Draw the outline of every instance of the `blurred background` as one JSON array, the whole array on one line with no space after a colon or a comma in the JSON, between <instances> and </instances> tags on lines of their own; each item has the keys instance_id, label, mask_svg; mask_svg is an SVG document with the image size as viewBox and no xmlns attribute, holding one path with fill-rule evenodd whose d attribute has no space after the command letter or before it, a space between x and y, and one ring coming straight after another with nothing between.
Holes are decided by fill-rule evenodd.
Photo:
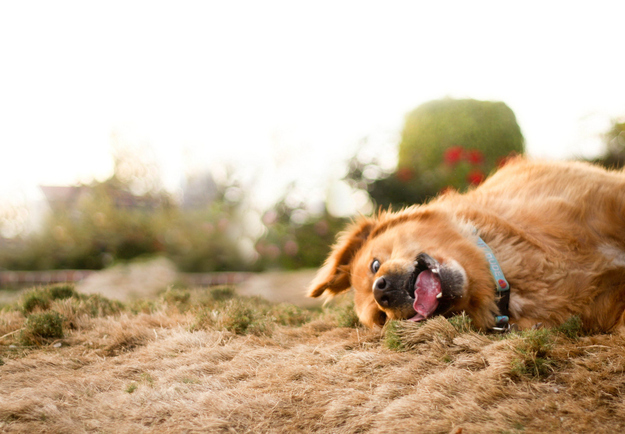
<instances>
[{"instance_id":1,"label":"blurred background","mask_svg":"<svg viewBox=\"0 0 625 434\"><path fill-rule=\"evenodd\" d=\"M463 190L477 184L512 155L523 154L538 158L591 160L609 167L621 167L625 161L624 2L599 0L591 3L474 1L404 2L323 1L43 2L0 2L0 270L98 270L136 259L163 257L177 270L186 273L285 270L319 266L338 232L349 218L387 207L421 202L448 188Z\"/></svg>"}]
</instances>

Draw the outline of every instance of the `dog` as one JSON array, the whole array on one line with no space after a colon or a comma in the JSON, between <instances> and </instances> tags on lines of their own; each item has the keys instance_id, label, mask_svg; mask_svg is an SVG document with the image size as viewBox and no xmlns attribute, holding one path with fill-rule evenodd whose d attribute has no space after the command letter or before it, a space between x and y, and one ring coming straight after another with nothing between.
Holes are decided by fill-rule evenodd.
<instances>
[{"instance_id":1,"label":"dog","mask_svg":"<svg viewBox=\"0 0 625 434\"><path fill-rule=\"evenodd\" d=\"M375 217L360 217L338 236L336 243L308 289L309 297L334 296L353 288L355 310L361 323L370 327L383 326L389 319L422 321L437 315L451 316L465 311L477 328L484 331L558 326L574 315L580 316L584 330L602 332L625 328L625 172L605 169L583 162L559 162L533 161L517 157L498 170L479 186L463 194L453 191L444 193L424 205L414 205L397 212L381 211Z\"/></svg>"}]
</instances>

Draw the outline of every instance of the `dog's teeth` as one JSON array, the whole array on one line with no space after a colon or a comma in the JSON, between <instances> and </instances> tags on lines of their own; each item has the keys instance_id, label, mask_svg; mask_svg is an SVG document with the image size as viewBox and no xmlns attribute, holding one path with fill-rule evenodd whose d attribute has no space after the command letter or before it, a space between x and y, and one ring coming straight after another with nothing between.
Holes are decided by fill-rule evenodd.
<instances>
[{"instance_id":1,"label":"dog's teeth","mask_svg":"<svg viewBox=\"0 0 625 434\"><path fill-rule=\"evenodd\" d=\"M441 273L440 272L440 269L438 268L434 268L433 270L432 268L432 273L437 274Z\"/></svg>"},{"instance_id":2,"label":"dog's teeth","mask_svg":"<svg viewBox=\"0 0 625 434\"><path fill-rule=\"evenodd\" d=\"M442 292L441 292L437 294L436 297L438 299L442 298Z\"/></svg>"}]
</instances>

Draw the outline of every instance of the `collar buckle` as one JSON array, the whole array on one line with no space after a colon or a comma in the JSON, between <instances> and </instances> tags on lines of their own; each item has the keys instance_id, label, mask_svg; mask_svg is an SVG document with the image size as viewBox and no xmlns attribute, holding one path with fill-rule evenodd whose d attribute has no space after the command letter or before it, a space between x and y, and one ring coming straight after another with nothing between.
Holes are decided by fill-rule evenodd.
<instances>
[{"instance_id":1,"label":"collar buckle","mask_svg":"<svg viewBox=\"0 0 625 434\"><path fill-rule=\"evenodd\" d=\"M495 316L496 324L491 330L502 334L508 333L515 332L519 330L517 324L510 324L508 316L503 315L501 316Z\"/></svg>"}]
</instances>

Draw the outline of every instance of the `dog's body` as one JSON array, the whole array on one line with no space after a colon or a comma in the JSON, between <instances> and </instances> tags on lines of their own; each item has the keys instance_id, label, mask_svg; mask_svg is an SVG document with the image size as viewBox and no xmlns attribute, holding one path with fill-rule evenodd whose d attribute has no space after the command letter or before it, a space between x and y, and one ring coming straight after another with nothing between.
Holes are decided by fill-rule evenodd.
<instances>
[{"instance_id":1,"label":"dog's body","mask_svg":"<svg viewBox=\"0 0 625 434\"><path fill-rule=\"evenodd\" d=\"M342 234L332 252L310 287L309 296L334 295L354 287L355 307L361 322L368 326L383 325L387 318L421 320L438 314L449 315L465 311L479 329L487 330L493 328L496 315L507 314L511 323L522 329L541 323L546 326L558 325L573 315L579 315L586 330L608 331L625 325L625 172L607 171L585 163L537 162L515 159L477 188L465 194L447 193L424 205L411 207L396 213L383 211L377 218L362 218ZM483 250L477 244L481 237L493 251L510 286L509 313L498 312L496 283Z\"/></svg>"}]
</instances>

